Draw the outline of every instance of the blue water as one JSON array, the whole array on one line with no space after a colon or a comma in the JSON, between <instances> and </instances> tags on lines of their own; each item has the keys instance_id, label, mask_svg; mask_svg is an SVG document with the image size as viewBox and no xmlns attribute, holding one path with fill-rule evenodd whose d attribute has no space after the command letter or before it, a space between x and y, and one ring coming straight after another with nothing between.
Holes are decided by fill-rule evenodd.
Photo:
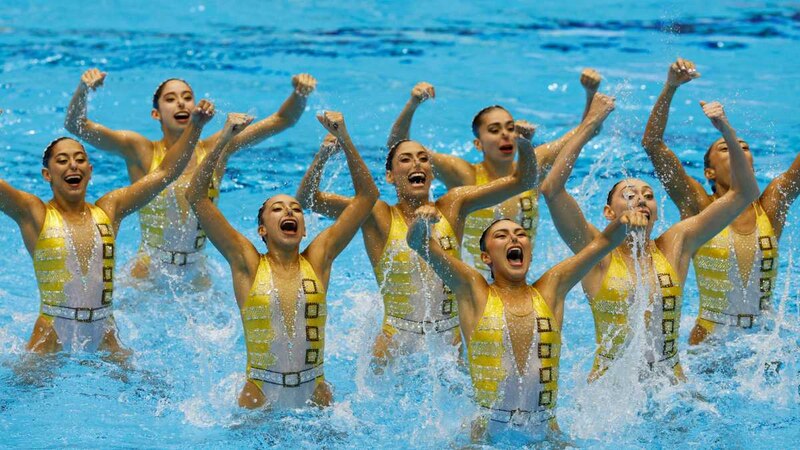
<instances>
[{"instance_id":1,"label":"blue water","mask_svg":"<svg viewBox=\"0 0 800 450\"><path fill-rule=\"evenodd\" d=\"M157 84L166 77L185 77L198 95L214 99L220 112L243 111L262 117L274 111L289 92L291 74L310 71L320 81L306 114L294 128L232 158L220 205L234 226L256 242L255 214L263 199L277 192L293 193L324 132L312 115L321 109L340 109L387 202L395 195L383 179L384 143L391 123L415 82L425 80L436 85L437 99L419 108L412 135L431 147L476 161L479 153L471 147L470 120L477 109L496 102L504 105L516 116L539 124L536 142L546 141L577 124L584 105L578 76L582 67L595 67L605 76L601 91L617 96L617 108L599 136L584 151L569 185L594 223L601 224L600 208L613 181L628 173L653 181L651 165L638 145L649 110L665 79L667 66L679 55L696 61L703 76L678 91L667 132L668 141L696 177L702 177L702 153L717 136L697 105L698 100L721 100L740 136L749 140L761 188L790 165L797 149L800 66L800 8L793 2L603 2L455 2L295 2L141 2L4 2L0 17L0 110L0 176L19 188L49 199L49 189L40 176L40 152L62 129L65 108L83 70L96 66L109 73L105 86L90 100L90 117L112 128L134 130L154 139L161 138L158 124L150 118L150 99ZM368 354L382 314L376 287L359 235L335 263L330 285L326 375L336 390L334 408L277 414L240 411L235 400L244 378L245 356L240 319L233 298L227 266L216 251L210 251L215 278L214 291L197 295L140 292L128 286L124 268L140 238L136 221L128 218L120 231L116 315L122 341L135 352L132 372L91 355L60 355L37 361L23 351L39 308L31 261L13 221L0 215L0 393L0 447L390 447L437 448L466 443L462 423L471 412L468 376L449 362L418 357L381 379L370 374ZM798 206L790 213L782 240L776 324L769 331L737 339L714 351L687 352L686 338L697 311L694 275L686 281L681 356L691 382L645 395L630 386L585 385L595 341L589 306L578 288L567 299L558 414L565 440L587 447L796 447L800 439L798 287ZM95 169L89 199L128 183L122 159L90 149ZM568 255L543 206L532 278ZM334 160L322 185L350 185L342 159ZM677 211L658 187L662 215L660 230L677 219ZM312 217L312 236L328 222ZM224 113L206 129L219 129Z\"/></svg>"}]
</instances>

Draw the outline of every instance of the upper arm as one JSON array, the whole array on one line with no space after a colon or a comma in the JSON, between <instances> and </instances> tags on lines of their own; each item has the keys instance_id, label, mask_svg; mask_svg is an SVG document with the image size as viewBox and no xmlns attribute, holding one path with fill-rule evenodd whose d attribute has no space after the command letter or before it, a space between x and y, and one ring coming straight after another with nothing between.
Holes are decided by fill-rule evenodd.
<instances>
[{"instance_id":1,"label":"upper arm","mask_svg":"<svg viewBox=\"0 0 800 450\"><path fill-rule=\"evenodd\" d=\"M648 143L645 148L653 163L656 175L671 199L679 209L682 217L688 217L699 213L708 196L702 185L687 173L683 165L677 156L663 141Z\"/></svg>"},{"instance_id":2,"label":"upper arm","mask_svg":"<svg viewBox=\"0 0 800 450\"><path fill-rule=\"evenodd\" d=\"M375 201L370 198L357 196L350 200L349 204L342 210L333 224L318 235L309 245L306 251L314 266L323 268L323 272L327 273L333 260L344 250L363 223L372 213Z\"/></svg>"},{"instance_id":3,"label":"upper arm","mask_svg":"<svg viewBox=\"0 0 800 450\"><path fill-rule=\"evenodd\" d=\"M766 188L761 196L761 205L769 217L777 237L781 235L788 209L800 193L800 153L798 155L788 170L773 180Z\"/></svg>"},{"instance_id":4,"label":"upper arm","mask_svg":"<svg viewBox=\"0 0 800 450\"><path fill-rule=\"evenodd\" d=\"M77 136L96 148L118 154L124 158L128 164L136 164L144 166L144 162L148 156L148 152L152 146L151 142L146 138L140 134L129 130L113 130L105 126L87 119L82 124L77 130L69 130Z\"/></svg>"},{"instance_id":5,"label":"upper arm","mask_svg":"<svg viewBox=\"0 0 800 450\"><path fill-rule=\"evenodd\" d=\"M574 253L578 253L590 243L600 232L592 224L588 222L583 212L575 199L564 189L560 189L545 198L555 226L559 234L564 241Z\"/></svg>"},{"instance_id":6,"label":"upper arm","mask_svg":"<svg viewBox=\"0 0 800 450\"><path fill-rule=\"evenodd\" d=\"M258 257L258 252L251 242L231 225L217 207L211 200L204 198L197 202L193 207L195 213L201 226L209 239L225 258L231 266L247 267L247 258Z\"/></svg>"},{"instance_id":7,"label":"upper arm","mask_svg":"<svg viewBox=\"0 0 800 450\"><path fill-rule=\"evenodd\" d=\"M31 219L36 210L44 206L42 201L37 197L31 194L13 187L4 180L0 179L0 210L18 223Z\"/></svg>"},{"instance_id":8,"label":"upper arm","mask_svg":"<svg viewBox=\"0 0 800 450\"><path fill-rule=\"evenodd\" d=\"M461 158L454 156L431 151L429 150L432 159L433 167L436 177L442 180L448 189L452 189L456 187L475 184L475 170L474 166Z\"/></svg>"},{"instance_id":9,"label":"upper arm","mask_svg":"<svg viewBox=\"0 0 800 450\"><path fill-rule=\"evenodd\" d=\"M669 228L663 235L667 236L675 234L681 239L683 252L692 255L704 244L718 234L738 216L749 203L743 196L732 191L728 191L725 195L711 203L698 214L683 220Z\"/></svg>"}]
</instances>

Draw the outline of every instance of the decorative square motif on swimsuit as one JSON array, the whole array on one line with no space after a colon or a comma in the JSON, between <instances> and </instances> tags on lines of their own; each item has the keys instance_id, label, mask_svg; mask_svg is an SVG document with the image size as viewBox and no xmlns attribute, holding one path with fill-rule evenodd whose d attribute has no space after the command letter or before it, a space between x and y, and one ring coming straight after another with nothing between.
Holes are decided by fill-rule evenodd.
<instances>
[{"instance_id":1,"label":"decorative square motif on swimsuit","mask_svg":"<svg viewBox=\"0 0 800 450\"><path fill-rule=\"evenodd\" d=\"M319 351L315 349L310 349L306 350L306 364L316 364L318 359L319 353Z\"/></svg>"},{"instance_id":2,"label":"decorative square motif on swimsuit","mask_svg":"<svg viewBox=\"0 0 800 450\"><path fill-rule=\"evenodd\" d=\"M552 391L550 390L546 390L539 393L539 406L545 407L550 405L552 401Z\"/></svg>"},{"instance_id":3,"label":"decorative square motif on swimsuit","mask_svg":"<svg viewBox=\"0 0 800 450\"><path fill-rule=\"evenodd\" d=\"M103 258L105 259L109 259L114 258L114 244L103 244Z\"/></svg>"},{"instance_id":4,"label":"decorative square motif on swimsuit","mask_svg":"<svg viewBox=\"0 0 800 450\"><path fill-rule=\"evenodd\" d=\"M102 237L107 237L112 236L112 231L110 226L106 224L97 224L97 228L99 232Z\"/></svg>"},{"instance_id":5,"label":"decorative square motif on swimsuit","mask_svg":"<svg viewBox=\"0 0 800 450\"><path fill-rule=\"evenodd\" d=\"M104 289L102 293L102 301L101 299L102 304L106 305L112 303L113 291L112 289Z\"/></svg>"},{"instance_id":6,"label":"decorative square motif on swimsuit","mask_svg":"<svg viewBox=\"0 0 800 450\"><path fill-rule=\"evenodd\" d=\"M206 235L198 235L195 240L194 247L195 249L199 249L203 247L205 243L206 239Z\"/></svg>"},{"instance_id":7,"label":"decorative square motif on swimsuit","mask_svg":"<svg viewBox=\"0 0 800 450\"><path fill-rule=\"evenodd\" d=\"M527 231L532 229L533 222L532 218L531 218L526 217L522 219L522 223L521 224L523 228Z\"/></svg>"},{"instance_id":8,"label":"decorative square motif on swimsuit","mask_svg":"<svg viewBox=\"0 0 800 450\"><path fill-rule=\"evenodd\" d=\"M443 250L451 250L453 247L451 239L449 236L439 237L439 243Z\"/></svg>"},{"instance_id":9,"label":"decorative square motif on swimsuit","mask_svg":"<svg viewBox=\"0 0 800 450\"><path fill-rule=\"evenodd\" d=\"M306 337L307 341L319 341L319 328L316 326L306 326Z\"/></svg>"},{"instance_id":10,"label":"decorative square motif on swimsuit","mask_svg":"<svg viewBox=\"0 0 800 450\"><path fill-rule=\"evenodd\" d=\"M109 282L113 281L113 267L104 267L103 270L103 281L105 282Z\"/></svg>"},{"instance_id":11,"label":"decorative square motif on swimsuit","mask_svg":"<svg viewBox=\"0 0 800 450\"><path fill-rule=\"evenodd\" d=\"M537 330L537 331L541 333L544 332L548 332L552 331L552 328L551 323L549 318L536 318Z\"/></svg>"},{"instance_id":12,"label":"decorative square motif on swimsuit","mask_svg":"<svg viewBox=\"0 0 800 450\"><path fill-rule=\"evenodd\" d=\"M771 237L767 236L761 236L763 237L759 237L759 243L761 250L769 250L773 249L773 245Z\"/></svg>"},{"instance_id":13,"label":"decorative square motif on swimsuit","mask_svg":"<svg viewBox=\"0 0 800 450\"><path fill-rule=\"evenodd\" d=\"M772 279L770 278L761 278L760 281L760 291L764 293L769 292L771 292L771 287Z\"/></svg>"},{"instance_id":14,"label":"decorative square motif on swimsuit","mask_svg":"<svg viewBox=\"0 0 800 450\"><path fill-rule=\"evenodd\" d=\"M763 258L761 262L761 271L763 272L767 272L773 270L774 258Z\"/></svg>"},{"instance_id":15,"label":"decorative square motif on swimsuit","mask_svg":"<svg viewBox=\"0 0 800 450\"><path fill-rule=\"evenodd\" d=\"M533 204L532 200L530 196L522 196L524 197L520 197L520 207L522 211L529 211L533 209Z\"/></svg>"},{"instance_id":16,"label":"decorative square motif on swimsuit","mask_svg":"<svg viewBox=\"0 0 800 450\"><path fill-rule=\"evenodd\" d=\"M316 294L318 293L317 286L315 280L311 279L304 278L302 281L302 285L304 293L307 294Z\"/></svg>"},{"instance_id":17,"label":"decorative square motif on swimsuit","mask_svg":"<svg viewBox=\"0 0 800 450\"><path fill-rule=\"evenodd\" d=\"M666 296L662 298L663 304L663 311L673 311L675 310L675 306L676 300L675 296Z\"/></svg>"},{"instance_id":18,"label":"decorative square motif on swimsuit","mask_svg":"<svg viewBox=\"0 0 800 450\"><path fill-rule=\"evenodd\" d=\"M553 368L551 367L544 367L539 369L539 373L540 383L543 384L549 383L553 381L554 381L553 374Z\"/></svg>"},{"instance_id":19,"label":"decorative square motif on swimsuit","mask_svg":"<svg viewBox=\"0 0 800 450\"><path fill-rule=\"evenodd\" d=\"M657 275L661 288L669 288L674 286L673 282L669 273L660 273Z\"/></svg>"},{"instance_id":20,"label":"decorative square motif on swimsuit","mask_svg":"<svg viewBox=\"0 0 800 450\"><path fill-rule=\"evenodd\" d=\"M548 343L539 343L537 348L538 352L538 356L540 359L543 358L551 358L552 356L552 344Z\"/></svg>"},{"instance_id":21,"label":"decorative square motif on swimsuit","mask_svg":"<svg viewBox=\"0 0 800 450\"><path fill-rule=\"evenodd\" d=\"M674 331L674 320L670 319L666 319L662 320L662 331L664 335L672 334Z\"/></svg>"},{"instance_id":22,"label":"decorative square motif on swimsuit","mask_svg":"<svg viewBox=\"0 0 800 450\"><path fill-rule=\"evenodd\" d=\"M442 302L442 314L447 315L449 315L453 313L453 307L454 303L453 300L447 299Z\"/></svg>"},{"instance_id":23,"label":"decorative square motif on swimsuit","mask_svg":"<svg viewBox=\"0 0 800 450\"><path fill-rule=\"evenodd\" d=\"M663 355L666 356L671 356L674 352L675 354L675 342L674 338L669 340L665 340L664 344L663 345Z\"/></svg>"},{"instance_id":24,"label":"decorative square motif on swimsuit","mask_svg":"<svg viewBox=\"0 0 800 450\"><path fill-rule=\"evenodd\" d=\"M307 303L305 306L305 317L306 319L317 318L319 317L319 304L315 303Z\"/></svg>"}]
</instances>

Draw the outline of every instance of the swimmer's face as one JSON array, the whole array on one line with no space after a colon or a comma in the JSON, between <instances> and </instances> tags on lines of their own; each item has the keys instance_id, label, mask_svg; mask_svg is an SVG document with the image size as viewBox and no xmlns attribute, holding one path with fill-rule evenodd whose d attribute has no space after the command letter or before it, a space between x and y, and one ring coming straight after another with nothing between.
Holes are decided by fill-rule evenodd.
<instances>
[{"instance_id":1,"label":"swimmer's face","mask_svg":"<svg viewBox=\"0 0 800 450\"><path fill-rule=\"evenodd\" d=\"M727 190L729 188L731 179L730 158L728 150L728 146L724 139L720 138L712 144L708 152L708 166L704 171L705 177L716 185L722 187ZM744 151L745 156L751 168L753 168L753 157L748 144L743 140L739 139L739 143Z\"/></svg>"},{"instance_id":2,"label":"swimmer's face","mask_svg":"<svg viewBox=\"0 0 800 450\"><path fill-rule=\"evenodd\" d=\"M63 139L55 144L52 149L52 153L46 167L42 169L42 174L45 180L49 182L53 191L72 199L81 199L85 196L86 190L92 174L92 166L89 162L87 154L83 146L78 142L72 139Z\"/></svg>"},{"instance_id":3,"label":"swimmer's face","mask_svg":"<svg viewBox=\"0 0 800 450\"><path fill-rule=\"evenodd\" d=\"M491 226L486 233L485 244L486 250L481 253L481 258L484 263L491 267L494 278L515 281L524 280L531 262L532 248L530 239L526 231L522 226L511 220L501 220Z\"/></svg>"},{"instance_id":4,"label":"swimmer's face","mask_svg":"<svg viewBox=\"0 0 800 450\"><path fill-rule=\"evenodd\" d=\"M610 221L614 220L628 210L632 209L645 214L649 218L647 231L651 231L653 225L658 219L658 206L654 194L653 188L647 183L638 179L626 179L614 186L613 191L610 196L610 203L605 206L604 211L604 216Z\"/></svg>"},{"instance_id":5,"label":"swimmer's face","mask_svg":"<svg viewBox=\"0 0 800 450\"><path fill-rule=\"evenodd\" d=\"M418 197L423 196L427 198L433 178L433 174L429 152L420 144L414 141L408 141L400 144L396 150L392 162L392 169L385 174L388 182L394 185L399 195Z\"/></svg>"},{"instance_id":6,"label":"swimmer's face","mask_svg":"<svg viewBox=\"0 0 800 450\"><path fill-rule=\"evenodd\" d=\"M506 111L502 109L496 108L482 115L480 125L478 128L478 136L474 141L474 145L485 154L483 158L499 162L513 161L516 153L516 139L517 135L513 117Z\"/></svg>"},{"instance_id":7,"label":"swimmer's face","mask_svg":"<svg viewBox=\"0 0 800 450\"><path fill-rule=\"evenodd\" d=\"M282 247L298 247L305 234L304 214L301 206L295 198L288 195L280 194L272 197L266 201L260 218L261 224L258 229L258 233L264 241L268 243L268 247L276 244Z\"/></svg>"},{"instance_id":8,"label":"swimmer's face","mask_svg":"<svg viewBox=\"0 0 800 450\"><path fill-rule=\"evenodd\" d=\"M171 130L181 131L188 125L191 117L191 112L195 106L195 101L193 92L190 86L181 80L169 80L163 87L158 102L158 108L152 110L151 116L155 119L161 121L162 125Z\"/></svg>"}]
</instances>

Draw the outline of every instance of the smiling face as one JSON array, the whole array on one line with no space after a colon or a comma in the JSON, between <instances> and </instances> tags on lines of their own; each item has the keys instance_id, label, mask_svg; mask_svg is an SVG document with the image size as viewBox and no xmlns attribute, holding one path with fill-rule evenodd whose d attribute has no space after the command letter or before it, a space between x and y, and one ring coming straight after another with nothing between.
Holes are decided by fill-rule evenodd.
<instances>
[{"instance_id":1,"label":"smiling face","mask_svg":"<svg viewBox=\"0 0 800 450\"><path fill-rule=\"evenodd\" d=\"M654 192L652 187L644 181L637 179L626 179L616 183L609 193L607 204L604 209L604 216L610 221L614 220L628 210L633 209L644 214L648 217L648 222L647 231L648 237L654 223L658 220L658 206L654 196Z\"/></svg>"},{"instance_id":2,"label":"smiling face","mask_svg":"<svg viewBox=\"0 0 800 450\"><path fill-rule=\"evenodd\" d=\"M160 121L163 127L171 131L180 132L188 125L190 118L190 114L195 106L194 94L190 86L183 81L174 79L166 82L161 86L157 92L157 107L152 110L151 114L153 118Z\"/></svg>"},{"instance_id":3,"label":"smiling face","mask_svg":"<svg viewBox=\"0 0 800 450\"><path fill-rule=\"evenodd\" d=\"M705 167L704 174L714 188L719 187L726 191L730 188L730 156L728 150L728 146L724 138L720 138L711 145L704 158L704 163ZM753 167L753 157L748 144L744 140L738 139L742 148L752 170Z\"/></svg>"},{"instance_id":4,"label":"smiling face","mask_svg":"<svg viewBox=\"0 0 800 450\"><path fill-rule=\"evenodd\" d=\"M428 151L420 144L414 141L405 141L397 146L391 160L390 168L386 173L386 180L395 186L398 198L428 199L430 188L433 178L433 172Z\"/></svg>"},{"instance_id":5,"label":"smiling face","mask_svg":"<svg viewBox=\"0 0 800 450\"><path fill-rule=\"evenodd\" d=\"M530 265L532 246L529 236L523 227L510 219L502 219L494 223L485 231L483 241L485 245L481 253L481 260L491 268L494 280L500 279L517 282L524 281Z\"/></svg>"},{"instance_id":6,"label":"smiling face","mask_svg":"<svg viewBox=\"0 0 800 450\"><path fill-rule=\"evenodd\" d=\"M483 113L478 117L476 125L477 135L473 145L484 153L484 159L500 163L505 163L514 160L516 152L516 139L517 135L513 117L505 110L499 107L495 107Z\"/></svg>"},{"instance_id":7,"label":"smiling face","mask_svg":"<svg viewBox=\"0 0 800 450\"><path fill-rule=\"evenodd\" d=\"M88 160L88 157L84 148L80 143L70 138L64 138L52 145L49 152L46 167L42 169L42 175L50 184L55 196L59 196L71 201L81 201L85 198L86 190L92 174L92 167Z\"/></svg>"},{"instance_id":8,"label":"smiling face","mask_svg":"<svg viewBox=\"0 0 800 450\"><path fill-rule=\"evenodd\" d=\"M260 211L258 233L270 249L277 245L283 248L298 247L306 232L305 228L304 215L301 205L293 196L278 194L267 200Z\"/></svg>"}]
</instances>

